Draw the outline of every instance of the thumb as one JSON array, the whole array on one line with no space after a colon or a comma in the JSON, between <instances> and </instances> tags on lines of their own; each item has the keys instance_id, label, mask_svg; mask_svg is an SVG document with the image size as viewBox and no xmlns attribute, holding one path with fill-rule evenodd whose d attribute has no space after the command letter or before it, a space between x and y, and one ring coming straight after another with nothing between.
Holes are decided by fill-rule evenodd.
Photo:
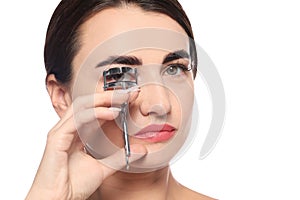
<instances>
[{"instance_id":1,"label":"thumb","mask_svg":"<svg viewBox=\"0 0 300 200\"><path fill-rule=\"evenodd\" d=\"M99 160L98 160L103 166L103 180L117 171L123 169L126 165L126 159L125 152L124 148L123 148L112 155L106 158ZM147 154L147 150L145 146L140 144L132 144L134 145L130 145L131 153L131 154L129 158L129 164L135 161L140 159L146 155Z\"/></svg>"}]
</instances>

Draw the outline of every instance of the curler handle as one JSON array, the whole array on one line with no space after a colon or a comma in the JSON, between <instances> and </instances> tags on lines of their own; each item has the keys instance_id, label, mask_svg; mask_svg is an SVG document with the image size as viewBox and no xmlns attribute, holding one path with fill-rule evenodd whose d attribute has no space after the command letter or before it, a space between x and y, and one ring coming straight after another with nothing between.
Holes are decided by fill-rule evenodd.
<instances>
[{"instance_id":1,"label":"curler handle","mask_svg":"<svg viewBox=\"0 0 300 200\"><path fill-rule=\"evenodd\" d=\"M129 158L131 153L130 152L129 136L128 133L127 121L126 117L128 112L128 103L123 103L121 106L121 120L123 131L124 142L125 154L126 168L128 171L129 167Z\"/></svg>"}]
</instances>

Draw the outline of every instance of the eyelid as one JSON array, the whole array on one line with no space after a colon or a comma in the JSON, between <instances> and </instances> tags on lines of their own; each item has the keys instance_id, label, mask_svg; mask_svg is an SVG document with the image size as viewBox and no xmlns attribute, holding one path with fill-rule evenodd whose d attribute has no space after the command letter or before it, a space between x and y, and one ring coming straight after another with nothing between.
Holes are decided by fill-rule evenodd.
<instances>
[{"instance_id":1,"label":"eyelid","mask_svg":"<svg viewBox=\"0 0 300 200\"><path fill-rule=\"evenodd\" d=\"M186 62L184 63L177 60L177 62L171 62L164 65L166 66L164 66L162 71L166 71L165 70L169 68L167 67L173 66L171 65L176 66L181 68L185 71L189 71L192 70L192 66L191 66L190 62Z\"/></svg>"},{"instance_id":2,"label":"eyelid","mask_svg":"<svg viewBox=\"0 0 300 200\"><path fill-rule=\"evenodd\" d=\"M104 66L104 68L103 72L106 71L107 71L113 68L118 68L127 67L134 68L132 69L139 67L137 65L133 65L119 64L112 64Z\"/></svg>"},{"instance_id":3,"label":"eyelid","mask_svg":"<svg viewBox=\"0 0 300 200\"><path fill-rule=\"evenodd\" d=\"M179 63L173 63L166 65L161 72L161 75L165 75L166 72L167 74L167 70L172 66L174 66L180 69L177 70L181 70L182 75L187 73L187 72L191 70L191 68L189 69L186 65ZM166 75L168 76L175 76L173 75ZM180 76L179 74L176 76Z\"/></svg>"},{"instance_id":4,"label":"eyelid","mask_svg":"<svg viewBox=\"0 0 300 200\"><path fill-rule=\"evenodd\" d=\"M186 58L182 58L180 59L174 60L166 63L162 65L167 66L168 66L172 64L181 64L187 66L189 66L191 62L191 60Z\"/></svg>"}]
</instances>

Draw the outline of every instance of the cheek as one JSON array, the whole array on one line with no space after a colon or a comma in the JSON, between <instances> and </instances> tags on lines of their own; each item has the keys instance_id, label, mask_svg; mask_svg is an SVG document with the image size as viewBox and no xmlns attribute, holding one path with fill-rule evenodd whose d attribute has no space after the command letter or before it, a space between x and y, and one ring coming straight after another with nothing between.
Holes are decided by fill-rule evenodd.
<instances>
[{"instance_id":1,"label":"cheek","mask_svg":"<svg viewBox=\"0 0 300 200\"><path fill-rule=\"evenodd\" d=\"M104 87L103 77L101 78L99 78L96 85L95 89L95 93L100 93L104 92L103 85Z\"/></svg>"},{"instance_id":2,"label":"cheek","mask_svg":"<svg viewBox=\"0 0 300 200\"><path fill-rule=\"evenodd\" d=\"M170 92L169 96L171 107L171 113L168 117L171 122L175 122L176 127L179 128L182 123L183 118L182 117L182 103L179 95L173 91L171 92Z\"/></svg>"},{"instance_id":3,"label":"cheek","mask_svg":"<svg viewBox=\"0 0 300 200\"><path fill-rule=\"evenodd\" d=\"M110 141L115 145L121 148L122 147L124 146L123 134L121 128L120 130L119 126L116 121L106 121L101 127L105 135L108 139Z\"/></svg>"},{"instance_id":4,"label":"cheek","mask_svg":"<svg viewBox=\"0 0 300 200\"><path fill-rule=\"evenodd\" d=\"M172 90L173 95L172 102L172 116L171 116L173 120L179 123L177 133L173 140L169 143L167 149L168 147L169 154L175 155L185 142L189 134L191 126L192 117L194 101L194 93L193 82L187 81L187 82L180 84L179 84L175 87L171 88Z\"/></svg>"},{"instance_id":5,"label":"cheek","mask_svg":"<svg viewBox=\"0 0 300 200\"><path fill-rule=\"evenodd\" d=\"M185 81L187 82L169 87L172 92L171 97L172 112L172 117L176 118L177 120L181 122L181 126L184 126L184 122L185 123L189 120L189 116L191 115L193 107L194 99L194 91L193 82L189 81Z\"/></svg>"}]
</instances>

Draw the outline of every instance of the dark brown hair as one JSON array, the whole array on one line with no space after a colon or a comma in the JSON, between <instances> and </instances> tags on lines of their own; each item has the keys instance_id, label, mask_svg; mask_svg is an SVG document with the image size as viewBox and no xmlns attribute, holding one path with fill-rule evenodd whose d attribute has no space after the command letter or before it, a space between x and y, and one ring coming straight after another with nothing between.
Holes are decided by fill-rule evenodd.
<instances>
[{"instance_id":1,"label":"dark brown hair","mask_svg":"<svg viewBox=\"0 0 300 200\"><path fill-rule=\"evenodd\" d=\"M196 50L192 28L189 20L180 3L176 0L62 0L54 11L48 27L44 51L44 59L47 75L54 74L58 81L63 84L67 84L72 78L72 62L80 47L79 40L79 30L81 25L91 17L98 12L108 8L120 7L124 5L134 5L140 7L143 11L154 12L164 14L170 17L180 25L191 39L190 43L190 47L193 66L194 76L196 75L197 67L197 57Z\"/></svg>"}]
</instances>

